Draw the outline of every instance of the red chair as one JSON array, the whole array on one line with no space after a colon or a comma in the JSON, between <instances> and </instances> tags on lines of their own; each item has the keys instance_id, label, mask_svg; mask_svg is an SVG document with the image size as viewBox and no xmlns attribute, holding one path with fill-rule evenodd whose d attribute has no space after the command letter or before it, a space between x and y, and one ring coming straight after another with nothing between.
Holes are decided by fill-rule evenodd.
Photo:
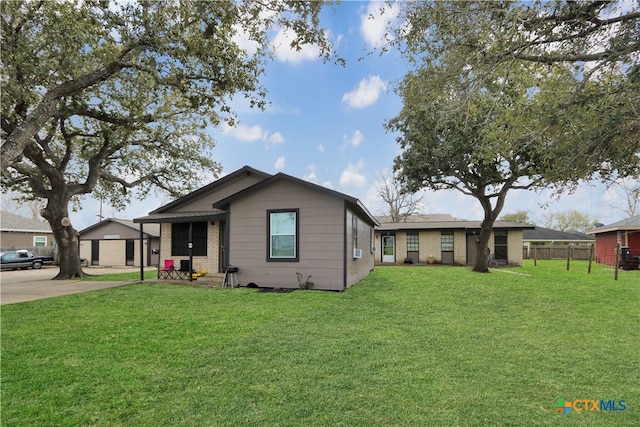
<instances>
[{"instance_id":1,"label":"red chair","mask_svg":"<svg viewBox=\"0 0 640 427\"><path fill-rule=\"evenodd\" d=\"M172 279L174 275L175 269L174 264L174 260L170 259L165 259L164 262L164 267L158 269L158 278Z\"/></svg>"}]
</instances>

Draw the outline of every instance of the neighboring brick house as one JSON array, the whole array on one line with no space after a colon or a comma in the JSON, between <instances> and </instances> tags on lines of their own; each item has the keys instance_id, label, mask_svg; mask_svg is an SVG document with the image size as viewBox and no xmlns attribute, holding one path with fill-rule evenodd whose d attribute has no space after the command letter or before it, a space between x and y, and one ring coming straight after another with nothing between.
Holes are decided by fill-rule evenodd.
<instances>
[{"instance_id":1,"label":"neighboring brick house","mask_svg":"<svg viewBox=\"0 0 640 427\"><path fill-rule=\"evenodd\" d=\"M587 232L587 234L595 236L596 256L596 262L607 265L615 266L616 250L618 244L624 248L628 248L632 260L636 257L640 257L640 214Z\"/></svg>"},{"instance_id":2,"label":"neighboring brick house","mask_svg":"<svg viewBox=\"0 0 640 427\"><path fill-rule=\"evenodd\" d=\"M5 211L0 211L0 228L1 232L0 239L0 245L4 250L19 249L36 249L40 247L51 247L55 245L54 237L49 225L45 222L40 221L28 218Z\"/></svg>"},{"instance_id":3,"label":"neighboring brick house","mask_svg":"<svg viewBox=\"0 0 640 427\"><path fill-rule=\"evenodd\" d=\"M475 263L476 253L476 242L480 232L481 221L422 221L418 222L384 223L376 230L376 247L381 248L377 252L376 263L388 264L409 262L426 264L433 263L449 265L469 265ZM496 221L489 242L489 248L494 258L504 264L522 266L523 256L523 230L534 227L530 225L501 221Z\"/></svg>"},{"instance_id":4,"label":"neighboring brick house","mask_svg":"<svg viewBox=\"0 0 640 427\"><path fill-rule=\"evenodd\" d=\"M299 288L298 274L314 283L314 289L341 291L353 285L366 276L374 267L374 227L379 223L356 198L282 173L272 175L246 166L177 200L151 212L148 216L134 219L144 229L149 224L160 224L160 262L171 258L177 266L183 260L191 259L193 270L203 269L214 273L223 271L230 265L238 268L237 277L241 287L253 283L261 287L282 288Z\"/></svg>"}]
</instances>

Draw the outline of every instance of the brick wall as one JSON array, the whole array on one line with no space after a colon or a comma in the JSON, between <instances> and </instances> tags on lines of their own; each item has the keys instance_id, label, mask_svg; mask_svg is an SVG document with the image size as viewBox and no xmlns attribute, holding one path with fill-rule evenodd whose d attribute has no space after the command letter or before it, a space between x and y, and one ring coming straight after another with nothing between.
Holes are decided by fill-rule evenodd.
<instances>
[{"instance_id":1,"label":"brick wall","mask_svg":"<svg viewBox=\"0 0 640 427\"><path fill-rule=\"evenodd\" d=\"M204 269L210 273L217 273L219 270L219 256L220 250L219 235L219 231L221 224L218 222L212 224L208 221L207 232L207 256L193 256L193 269L198 270ZM164 266L164 259L173 259L177 269L180 265L180 260L188 260L189 256L171 256L171 223L165 223L160 225L160 266Z\"/></svg>"}]
</instances>

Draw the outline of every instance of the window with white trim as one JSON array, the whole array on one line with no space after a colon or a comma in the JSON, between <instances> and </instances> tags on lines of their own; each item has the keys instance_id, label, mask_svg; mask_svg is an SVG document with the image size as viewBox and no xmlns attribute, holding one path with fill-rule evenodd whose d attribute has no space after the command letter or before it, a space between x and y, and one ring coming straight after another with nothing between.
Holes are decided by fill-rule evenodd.
<instances>
[{"instance_id":1,"label":"window with white trim","mask_svg":"<svg viewBox=\"0 0 640 427\"><path fill-rule=\"evenodd\" d=\"M298 218L299 210L268 210L268 261L298 261Z\"/></svg>"},{"instance_id":2,"label":"window with white trim","mask_svg":"<svg viewBox=\"0 0 640 427\"><path fill-rule=\"evenodd\" d=\"M45 236L34 236L33 239L33 246L36 247L46 247L47 245L47 237Z\"/></svg>"}]
</instances>

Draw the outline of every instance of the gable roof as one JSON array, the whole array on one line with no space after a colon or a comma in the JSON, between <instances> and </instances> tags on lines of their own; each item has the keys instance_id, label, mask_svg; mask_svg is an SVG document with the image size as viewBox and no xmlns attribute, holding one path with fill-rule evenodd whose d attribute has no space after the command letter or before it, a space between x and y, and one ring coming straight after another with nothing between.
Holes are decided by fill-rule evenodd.
<instances>
[{"instance_id":1,"label":"gable roof","mask_svg":"<svg viewBox=\"0 0 640 427\"><path fill-rule=\"evenodd\" d=\"M241 198L253 193L274 183L282 180L299 184L311 190L320 192L324 194L344 200L350 207L360 212L373 225L380 225L377 220L357 198L348 195L286 174L282 173L278 173L262 181L232 195L213 204L213 208L224 209L233 201Z\"/></svg>"},{"instance_id":2,"label":"gable roof","mask_svg":"<svg viewBox=\"0 0 640 427\"><path fill-rule=\"evenodd\" d=\"M5 211L0 211L0 230L4 232L18 232L41 233L53 233L48 223L25 217Z\"/></svg>"},{"instance_id":3,"label":"gable roof","mask_svg":"<svg viewBox=\"0 0 640 427\"><path fill-rule=\"evenodd\" d=\"M482 221L465 221L429 221L417 222L395 223L382 223L378 229L380 231L407 231L430 230L476 230L481 228ZM528 229L535 227L532 225L512 222L502 221L495 221L493 228L495 230L514 229Z\"/></svg>"},{"instance_id":4,"label":"gable roof","mask_svg":"<svg viewBox=\"0 0 640 427\"><path fill-rule=\"evenodd\" d=\"M587 234L597 234L614 231L626 231L631 230L636 231L640 231L640 214L620 221L592 230L588 231Z\"/></svg>"},{"instance_id":5,"label":"gable roof","mask_svg":"<svg viewBox=\"0 0 640 427\"><path fill-rule=\"evenodd\" d=\"M243 167L192 192L150 212L150 215L155 214L163 213L175 208L175 207L186 204L193 200L198 198L214 190L227 184L244 175L256 174L265 178L271 177L271 175L248 166Z\"/></svg>"},{"instance_id":6,"label":"gable roof","mask_svg":"<svg viewBox=\"0 0 640 427\"><path fill-rule=\"evenodd\" d=\"M107 218L80 231L79 232L80 235L96 229L109 224L114 224L131 229L135 231L139 231L139 227L133 220L129 220L113 218ZM160 237L160 224L155 224L151 223L143 228L143 233L149 237Z\"/></svg>"},{"instance_id":7,"label":"gable roof","mask_svg":"<svg viewBox=\"0 0 640 427\"><path fill-rule=\"evenodd\" d=\"M566 232L537 226L535 228L523 230L523 241L553 241L578 242L582 241L587 242L592 242L595 240L593 236L588 235L584 233L572 231L573 232Z\"/></svg>"}]
</instances>

